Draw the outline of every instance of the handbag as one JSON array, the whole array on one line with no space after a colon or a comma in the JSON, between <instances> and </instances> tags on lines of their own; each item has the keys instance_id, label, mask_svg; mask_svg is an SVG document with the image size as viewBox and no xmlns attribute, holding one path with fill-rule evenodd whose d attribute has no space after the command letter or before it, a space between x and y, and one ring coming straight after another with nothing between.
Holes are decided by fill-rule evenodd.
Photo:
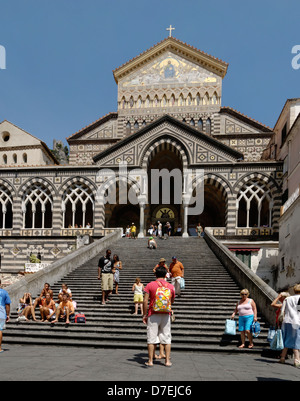
<instances>
[{"instance_id":1,"label":"handbag","mask_svg":"<svg viewBox=\"0 0 300 401\"><path fill-rule=\"evenodd\" d=\"M237 322L231 319L227 319L225 323L225 330L224 334L231 335L236 335L236 330Z\"/></svg>"},{"instance_id":2,"label":"handbag","mask_svg":"<svg viewBox=\"0 0 300 401\"><path fill-rule=\"evenodd\" d=\"M251 327L251 332L254 337L257 338L261 331L260 324L257 322L253 322L252 326Z\"/></svg>"},{"instance_id":3,"label":"handbag","mask_svg":"<svg viewBox=\"0 0 300 401\"><path fill-rule=\"evenodd\" d=\"M185 289L185 280L182 276L180 279L180 289Z\"/></svg>"},{"instance_id":4,"label":"handbag","mask_svg":"<svg viewBox=\"0 0 300 401\"><path fill-rule=\"evenodd\" d=\"M283 322L285 311L286 303L286 299L285 299L281 308L281 310L278 318L278 322L281 323Z\"/></svg>"},{"instance_id":5,"label":"handbag","mask_svg":"<svg viewBox=\"0 0 300 401\"><path fill-rule=\"evenodd\" d=\"M281 329L278 329L275 334L273 340L272 340L270 345L270 349L274 351L280 351L284 349L284 347L282 333Z\"/></svg>"},{"instance_id":6,"label":"handbag","mask_svg":"<svg viewBox=\"0 0 300 401\"><path fill-rule=\"evenodd\" d=\"M271 343L276 333L276 331L275 326L274 328L273 326L269 328L268 333L267 340L270 344Z\"/></svg>"}]
</instances>

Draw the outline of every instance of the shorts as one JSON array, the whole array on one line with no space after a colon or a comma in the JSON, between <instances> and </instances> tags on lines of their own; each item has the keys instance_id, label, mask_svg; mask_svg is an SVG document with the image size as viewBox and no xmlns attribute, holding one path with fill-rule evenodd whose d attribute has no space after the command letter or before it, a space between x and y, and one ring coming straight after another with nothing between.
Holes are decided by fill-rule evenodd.
<instances>
[{"instance_id":1,"label":"shorts","mask_svg":"<svg viewBox=\"0 0 300 401\"><path fill-rule=\"evenodd\" d=\"M101 290L104 291L113 291L113 273L102 273L101 278L102 276L101 285Z\"/></svg>"},{"instance_id":2,"label":"shorts","mask_svg":"<svg viewBox=\"0 0 300 401\"><path fill-rule=\"evenodd\" d=\"M148 317L147 328L147 344L157 344L157 336L159 339L159 343L164 344L171 344L171 321L169 313L159 313L161 314L156 313Z\"/></svg>"},{"instance_id":3,"label":"shorts","mask_svg":"<svg viewBox=\"0 0 300 401\"><path fill-rule=\"evenodd\" d=\"M134 300L135 304L136 302L141 303L143 302L143 294L134 294Z\"/></svg>"},{"instance_id":4,"label":"shorts","mask_svg":"<svg viewBox=\"0 0 300 401\"><path fill-rule=\"evenodd\" d=\"M290 323L283 323L282 326L282 333L284 346L285 348L296 349L300 350L300 328L298 325L294 325Z\"/></svg>"},{"instance_id":5,"label":"shorts","mask_svg":"<svg viewBox=\"0 0 300 401\"><path fill-rule=\"evenodd\" d=\"M5 329L6 327L5 322L6 324L6 319L0 319L0 331L6 330Z\"/></svg>"},{"instance_id":6,"label":"shorts","mask_svg":"<svg viewBox=\"0 0 300 401\"><path fill-rule=\"evenodd\" d=\"M61 315L60 315L58 319L58 320L62 322L66 321L67 315L66 317L66 313L65 313ZM75 313L73 313L69 315L69 318L70 320L75 319Z\"/></svg>"},{"instance_id":7,"label":"shorts","mask_svg":"<svg viewBox=\"0 0 300 401\"><path fill-rule=\"evenodd\" d=\"M245 316L239 316L239 332L248 331L252 330L251 329L251 325L253 324L254 319L254 315L249 315Z\"/></svg>"}]
</instances>

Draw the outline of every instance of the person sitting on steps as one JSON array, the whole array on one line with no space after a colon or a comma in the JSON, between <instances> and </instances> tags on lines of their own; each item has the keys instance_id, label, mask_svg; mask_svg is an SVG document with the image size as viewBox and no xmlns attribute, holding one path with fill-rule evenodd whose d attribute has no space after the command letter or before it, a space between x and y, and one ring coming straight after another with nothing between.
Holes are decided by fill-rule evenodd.
<instances>
[{"instance_id":1,"label":"person sitting on steps","mask_svg":"<svg viewBox=\"0 0 300 401\"><path fill-rule=\"evenodd\" d=\"M74 307L72 302L70 301L67 293L64 293L62 297L62 301L59 305L56 311L56 317L52 324L56 323L60 320L65 321L67 325L70 323L70 317L71 319L74 315Z\"/></svg>"}]
</instances>

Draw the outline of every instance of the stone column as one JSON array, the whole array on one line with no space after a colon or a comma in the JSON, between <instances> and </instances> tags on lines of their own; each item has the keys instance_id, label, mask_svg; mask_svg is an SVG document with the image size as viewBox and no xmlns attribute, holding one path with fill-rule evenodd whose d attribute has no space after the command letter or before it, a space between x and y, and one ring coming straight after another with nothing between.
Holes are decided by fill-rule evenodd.
<instances>
[{"instance_id":1,"label":"stone column","mask_svg":"<svg viewBox=\"0 0 300 401\"><path fill-rule=\"evenodd\" d=\"M93 227L95 236L99 236L103 235L105 226L105 206L103 203L96 201L94 207L94 225Z\"/></svg>"},{"instance_id":2,"label":"stone column","mask_svg":"<svg viewBox=\"0 0 300 401\"><path fill-rule=\"evenodd\" d=\"M12 208L13 216L13 226L12 235L17 236L19 236L22 228L23 228L23 216L24 216L22 208L22 201L20 197L19 197L15 199L14 199Z\"/></svg>"},{"instance_id":3,"label":"stone column","mask_svg":"<svg viewBox=\"0 0 300 401\"><path fill-rule=\"evenodd\" d=\"M228 197L227 209L225 210L227 211L226 216L226 234L229 235L234 235L236 234L236 230L238 218L238 207L236 199L236 195L232 195Z\"/></svg>"},{"instance_id":4,"label":"stone column","mask_svg":"<svg viewBox=\"0 0 300 401\"><path fill-rule=\"evenodd\" d=\"M64 227L65 206L62 202L61 198L59 196L55 197L53 201L52 216L52 235L56 236L60 236L61 234L61 230L66 227Z\"/></svg>"},{"instance_id":5,"label":"stone column","mask_svg":"<svg viewBox=\"0 0 300 401\"><path fill-rule=\"evenodd\" d=\"M140 209L140 231L138 235L138 238L144 238L144 225L145 215L146 197L144 196L140 196L138 197Z\"/></svg>"},{"instance_id":6,"label":"stone column","mask_svg":"<svg viewBox=\"0 0 300 401\"><path fill-rule=\"evenodd\" d=\"M184 217L183 232L182 237L185 238L189 237L188 230L188 215L189 199L188 195L183 194L182 199L183 201Z\"/></svg>"}]
</instances>

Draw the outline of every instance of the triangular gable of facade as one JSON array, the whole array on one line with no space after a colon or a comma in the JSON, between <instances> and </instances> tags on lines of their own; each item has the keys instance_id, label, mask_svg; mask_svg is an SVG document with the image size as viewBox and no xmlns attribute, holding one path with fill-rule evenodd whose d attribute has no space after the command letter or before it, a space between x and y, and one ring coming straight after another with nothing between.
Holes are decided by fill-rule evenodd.
<instances>
[{"instance_id":1,"label":"triangular gable of facade","mask_svg":"<svg viewBox=\"0 0 300 401\"><path fill-rule=\"evenodd\" d=\"M101 131L101 129L105 129L106 126L110 126L113 122L116 122L118 117L118 113L114 112L111 112L104 116L73 134L67 138L66 139L69 144L74 141L83 140L91 140L98 139L97 132Z\"/></svg>"},{"instance_id":2,"label":"triangular gable of facade","mask_svg":"<svg viewBox=\"0 0 300 401\"><path fill-rule=\"evenodd\" d=\"M114 77L117 84L118 84L119 80L153 60L165 52L169 51L182 57L218 75L222 78L224 78L227 72L228 64L225 62L187 44L173 37L165 39L124 64L113 71Z\"/></svg>"},{"instance_id":3,"label":"triangular gable of facade","mask_svg":"<svg viewBox=\"0 0 300 401\"><path fill-rule=\"evenodd\" d=\"M246 134L251 134L260 133L273 135L273 130L269 127L241 113L229 107L221 107L220 111L221 123L221 133L226 135L235 134L241 135Z\"/></svg>"},{"instance_id":4,"label":"triangular gable of facade","mask_svg":"<svg viewBox=\"0 0 300 401\"><path fill-rule=\"evenodd\" d=\"M225 145L219 141L187 125L168 115L165 115L142 129L120 141L108 149L102 152L93 158L94 162L99 166L106 167L118 167L122 162L126 162L129 167L143 167L145 160L145 155L159 143L165 142L169 142L182 151L186 157L188 166L205 164L234 163L243 158L241 153Z\"/></svg>"}]
</instances>

